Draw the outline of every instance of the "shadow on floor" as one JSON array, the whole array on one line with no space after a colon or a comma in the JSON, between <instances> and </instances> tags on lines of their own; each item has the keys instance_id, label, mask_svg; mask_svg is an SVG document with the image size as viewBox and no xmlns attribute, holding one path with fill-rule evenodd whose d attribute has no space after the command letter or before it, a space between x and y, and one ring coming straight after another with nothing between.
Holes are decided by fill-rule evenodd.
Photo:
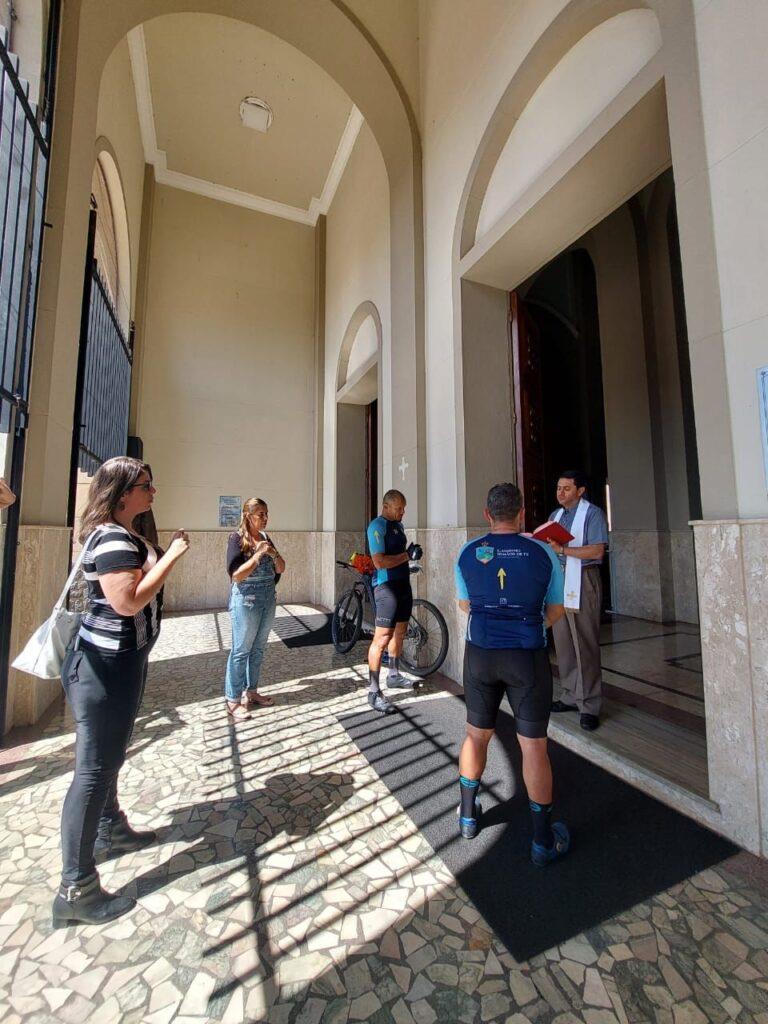
<instances>
[{"instance_id":1,"label":"shadow on floor","mask_svg":"<svg viewBox=\"0 0 768 1024\"><path fill-rule=\"evenodd\" d=\"M261 842L271 842L278 836L305 838L318 830L323 821L349 798L353 791L353 779L349 775L329 773L301 773L284 772L264 778L262 787L244 792L233 798L186 805L174 810L170 822L158 830L157 844L181 842L192 844L136 878L125 891L140 897L156 891L172 881L212 863L221 864L223 869L233 859L238 859L237 871L246 866L252 886L251 897L257 909L260 883L258 849ZM215 883L205 883L211 886L211 901L203 908L209 913L222 912L228 909L217 901ZM260 916L255 908L254 918Z\"/></svg>"},{"instance_id":2,"label":"shadow on floor","mask_svg":"<svg viewBox=\"0 0 768 1024\"><path fill-rule=\"evenodd\" d=\"M0 767L0 787L5 797L31 786L49 783L61 775L74 770L75 762L75 740L51 754L33 754L19 761L9 760ZM140 710L127 758L129 759L185 725L175 708ZM5 779L6 775L21 772L14 779ZM52 736L47 732L38 738L48 739ZM57 735L65 731L63 727L51 735ZM67 728L72 732L75 726L70 722Z\"/></svg>"},{"instance_id":3,"label":"shadow on floor","mask_svg":"<svg viewBox=\"0 0 768 1024\"><path fill-rule=\"evenodd\" d=\"M519 962L528 959L585 931L735 853L734 845L555 743L550 742L556 792L555 817L567 821L573 835L573 849L562 861L539 870L530 861L531 830L513 718L502 713L480 789L484 812L482 831L474 841L461 840L457 835L456 808L458 802L457 759L464 733L465 711L462 699L450 696L398 708L398 715L388 719L392 729L390 741L370 729L375 720L367 713L341 719L352 739L460 883L476 907Z\"/></svg>"}]
</instances>

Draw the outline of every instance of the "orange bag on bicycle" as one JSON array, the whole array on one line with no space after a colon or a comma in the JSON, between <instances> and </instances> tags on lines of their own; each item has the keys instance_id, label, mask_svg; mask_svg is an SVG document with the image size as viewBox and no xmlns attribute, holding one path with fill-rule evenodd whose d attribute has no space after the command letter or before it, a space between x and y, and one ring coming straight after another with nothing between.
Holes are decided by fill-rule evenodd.
<instances>
[{"instance_id":1,"label":"orange bag on bicycle","mask_svg":"<svg viewBox=\"0 0 768 1024\"><path fill-rule=\"evenodd\" d=\"M350 558L349 563L354 569L362 574L372 574L376 571L375 566L371 557L354 551Z\"/></svg>"}]
</instances>

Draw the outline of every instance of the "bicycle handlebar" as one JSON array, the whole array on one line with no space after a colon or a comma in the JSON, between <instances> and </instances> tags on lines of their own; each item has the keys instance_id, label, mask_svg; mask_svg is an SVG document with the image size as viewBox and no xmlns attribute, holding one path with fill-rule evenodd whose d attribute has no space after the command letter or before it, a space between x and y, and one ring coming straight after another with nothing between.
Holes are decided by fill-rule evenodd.
<instances>
[{"instance_id":1,"label":"bicycle handlebar","mask_svg":"<svg viewBox=\"0 0 768 1024\"><path fill-rule=\"evenodd\" d=\"M363 573L352 565L347 562L337 559L335 561L337 566L356 573L362 576L371 574ZM423 566L416 564L409 564L409 573L413 575L417 574L423 571Z\"/></svg>"}]
</instances>

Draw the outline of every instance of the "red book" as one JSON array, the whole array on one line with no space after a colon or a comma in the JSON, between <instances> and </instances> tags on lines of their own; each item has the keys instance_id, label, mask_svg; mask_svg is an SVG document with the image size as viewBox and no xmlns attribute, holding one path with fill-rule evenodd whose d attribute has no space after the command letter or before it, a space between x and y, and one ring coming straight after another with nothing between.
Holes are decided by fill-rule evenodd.
<instances>
[{"instance_id":1,"label":"red book","mask_svg":"<svg viewBox=\"0 0 768 1024\"><path fill-rule=\"evenodd\" d=\"M559 544L564 545L568 543L574 539L573 535L566 530L559 522L551 521L543 524L533 531L533 538L544 542L553 541Z\"/></svg>"}]
</instances>

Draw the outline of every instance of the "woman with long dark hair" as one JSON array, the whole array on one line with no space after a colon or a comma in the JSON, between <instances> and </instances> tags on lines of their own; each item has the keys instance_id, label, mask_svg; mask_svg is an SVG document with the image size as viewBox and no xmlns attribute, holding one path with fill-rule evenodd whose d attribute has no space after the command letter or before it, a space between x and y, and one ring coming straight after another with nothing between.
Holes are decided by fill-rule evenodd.
<instances>
[{"instance_id":1,"label":"woman with long dark hair","mask_svg":"<svg viewBox=\"0 0 768 1024\"><path fill-rule=\"evenodd\" d=\"M92 480L79 538L87 547L82 569L88 590L88 604L75 644L67 653L62 670L62 682L76 722L75 773L64 802L62 818L62 881L53 905L53 923L56 928L78 923L98 924L108 922L132 909L136 901L127 896L107 893L101 887L96 867L96 855L103 859L142 848L155 840L155 832L133 830L118 805L117 785L145 685L149 655L159 633L162 610L162 588L172 568L190 547L185 531L176 531L166 553L135 532L133 521L151 508L155 491L149 465L133 458L119 457L104 462Z\"/></svg>"},{"instance_id":2,"label":"woman with long dark hair","mask_svg":"<svg viewBox=\"0 0 768 1024\"><path fill-rule=\"evenodd\" d=\"M232 584L229 607L232 625L232 647L227 666L225 682L225 697L228 713L236 719L248 719L252 707L273 704L272 698L258 692L259 676L270 629L274 620L276 608L276 581L285 570L285 561L275 548L271 539L265 531L268 519L268 506L262 498L251 498L244 503L239 530L228 537L227 568Z\"/></svg>"}]
</instances>

